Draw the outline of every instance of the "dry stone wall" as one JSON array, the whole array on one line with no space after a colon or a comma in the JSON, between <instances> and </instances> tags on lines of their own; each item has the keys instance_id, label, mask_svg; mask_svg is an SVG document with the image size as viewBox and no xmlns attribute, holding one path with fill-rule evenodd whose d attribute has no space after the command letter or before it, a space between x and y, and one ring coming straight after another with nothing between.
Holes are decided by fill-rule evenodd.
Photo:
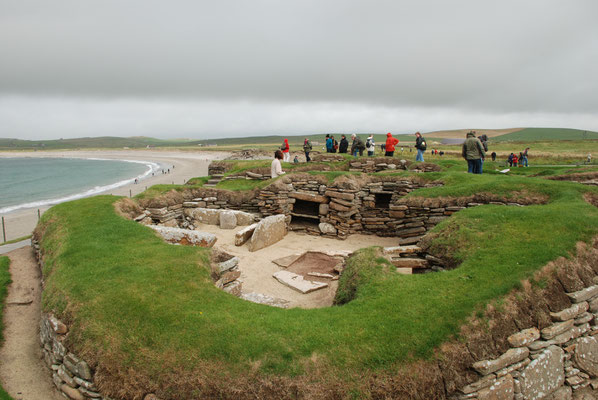
<instances>
[{"instance_id":1,"label":"dry stone wall","mask_svg":"<svg viewBox=\"0 0 598 400\"><path fill-rule=\"evenodd\" d=\"M558 312L550 312L552 324L540 330L534 326L511 335L507 339L511 348L497 358L478 361L471 366L480 375L478 380L462 388L458 399L502 399L506 400L571 399L573 393L587 387L598 389L598 313L598 284L567 294L573 305Z\"/></svg>"}]
</instances>

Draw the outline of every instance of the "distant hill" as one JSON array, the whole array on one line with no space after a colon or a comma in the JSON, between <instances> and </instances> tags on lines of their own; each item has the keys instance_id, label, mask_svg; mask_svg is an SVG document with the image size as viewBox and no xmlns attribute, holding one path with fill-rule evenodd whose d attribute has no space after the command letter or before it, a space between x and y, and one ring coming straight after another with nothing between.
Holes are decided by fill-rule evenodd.
<instances>
[{"instance_id":1,"label":"distant hill","mask_svg":"<svg viewBox=\"0 0 598 400\"><path fill-rule=\"evenodd\" d=\"M472 128L470 129L465 129L447 130L427 132L425 134L427 137L439 139L465 139L467 133L473 130L480 134L485 134L489 137L494 137L512 133L520 131L526 128L491 129L478 129Z\"/></svg>"},{"instance_id":2,"label":"distant hill","mask_svg":"<svg viewBox=\"0 0 598 400\"><path fill-rule=\"evenodd\" d=\"M525 142L551 140L573 140L598 139L598 132L573 129L559 128L524 128L524 129L492 138L493 141L514 141Z\"/></svg>"},{"instance_id":3,"label":"distant hill","mask_svg":"<svg viewBox=\"0 0 598 400\"><path fill-rule=\"evenodd\" d=\"M4 139L0 138L0 149L5 150L12 150L16 149L25 150L44 150L67 149L104 148L121 148L125 147L132 148L160 147L177 146L196 146L199 141L179 140L163 140L145 137L131 137L127 138L119 137L88 137L86 138L65 139L51 140L41 140L37 141L14 139Z\"/></svg>"}]
</instances>

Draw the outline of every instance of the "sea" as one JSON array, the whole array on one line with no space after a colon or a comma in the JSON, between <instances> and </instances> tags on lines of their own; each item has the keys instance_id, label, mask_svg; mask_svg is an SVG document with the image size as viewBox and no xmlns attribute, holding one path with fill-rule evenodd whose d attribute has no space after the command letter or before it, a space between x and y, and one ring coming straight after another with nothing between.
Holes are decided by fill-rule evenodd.
<instances>
[{"instance_id":1,"label":"sea","mask_svg":"<svg viewBox=\"0 0 598 400\"><path fill-rule=\"evenodd\" d=\"M0 214L4 214L21 209L32 208L55 204L94 195L132 183L137 179L141 180L160 169L160 164L148 161L99 159L95 158L82 159L76 158L0 158Z\"/></svg>"}]
</instances>

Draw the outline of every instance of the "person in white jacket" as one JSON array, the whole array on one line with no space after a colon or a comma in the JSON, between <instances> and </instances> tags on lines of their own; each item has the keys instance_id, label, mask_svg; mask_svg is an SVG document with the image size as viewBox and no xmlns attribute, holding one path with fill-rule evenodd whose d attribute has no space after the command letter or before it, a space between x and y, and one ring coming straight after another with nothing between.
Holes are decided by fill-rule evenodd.
<instances>
[{"instance_id":1,"label":"person in white jacket","mask_svg":"<svg viewBox=\"0 0 598 400\"><path fill-rule=\"evenodd\" d=\"M280 150L276 150L274 156L274 160L272 161L271 168L271 177L274 178L286 173L282 170L280 159L281 161L283 158L283 152Z\"/></svg>"}]
</instances>

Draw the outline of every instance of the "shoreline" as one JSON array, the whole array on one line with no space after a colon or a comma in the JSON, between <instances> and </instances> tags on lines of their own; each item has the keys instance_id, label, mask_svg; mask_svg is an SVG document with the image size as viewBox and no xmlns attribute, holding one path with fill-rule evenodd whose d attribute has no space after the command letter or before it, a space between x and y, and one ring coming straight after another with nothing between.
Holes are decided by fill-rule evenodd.
<instances>
[{"instance_id":1,"label":"shoreline","mask_svg":"<svg viewBox=\"0 0 598 400\"><path fill-rule=\"evenodd\" d=\"M225 158L231 153L225 152L198 152L158 151L154 149L130 150L111 150L72 150L27 152L15 151L6 151L0 152L0 158L79 158L83 159L100 158L111 160L131 160L157 163L161 167L170 168L170 173L163 174L158 171L154 176L150 175L140 180L138 184L132 182L94 194L92 195L107 194L122 196L137 195L154 184L182 184L190 179L195 177L206 176L209 163L213 160ZM38 209L40 215L58 202L54 204L16 210L0 214L4 218L7 241L29 235L36 226L38 219ZM4 237L0 236L0 246L3 242Z\"/></svg>"}]
</instances>

